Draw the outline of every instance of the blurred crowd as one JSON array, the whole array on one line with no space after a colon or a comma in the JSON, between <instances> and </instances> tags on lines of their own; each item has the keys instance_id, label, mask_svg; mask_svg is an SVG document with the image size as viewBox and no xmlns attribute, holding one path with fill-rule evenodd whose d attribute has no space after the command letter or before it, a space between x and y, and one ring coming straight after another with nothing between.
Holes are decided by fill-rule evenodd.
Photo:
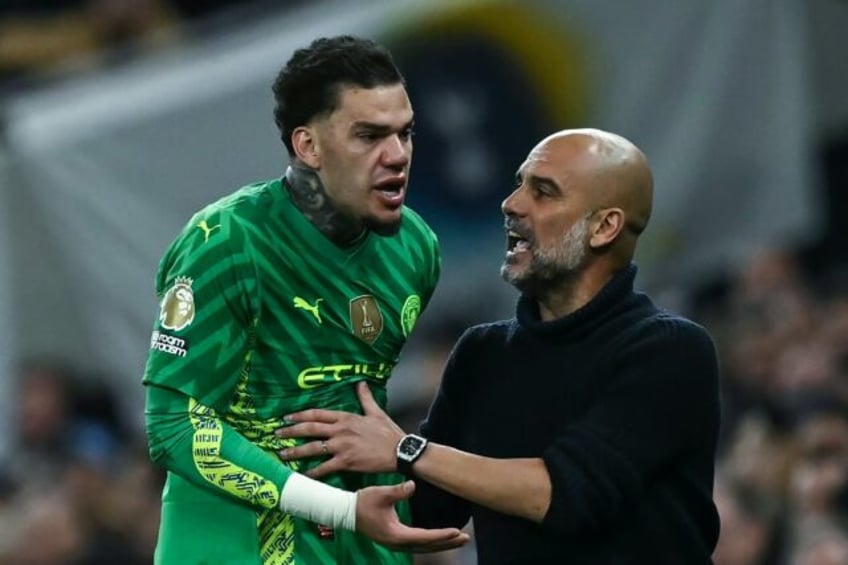
<instances>
[{"instance_id":1,"label":"blurred crowd","mask_svg":"<svg viewBox=\"0 0 848 565\"><path fill-rule=\"evenodd\" d=\"M131 59L136 55L174 46L185 38L226 25L260 15L265 11L287 9L299 4L300 0L0 0L0 95L31 88L89 70Z\"/></svg>"},{"instance_id":2,"label":"blurred crowd","mask_svg":"<svg viewBox=\"0 0 848 565\"><path fill-rule=\"evenodd\" d=\"M835 565L848 563L848 283L844 269L833 267L814 277L803 270L796 256L772 250L759 255L732 280L725 290L702 305L694 317L710 328L718 344L722 364L723 426L715 496L722 518L722 531L715 557L716 565L780 564L797 565Z\"/></svg>"},{"instance_id":3,"label":"blurred crowd","mask_svg":"<svg viewBox=\"0 0 848 565\"><path fill-rule=\"evenodd\" d=\"M128 565L152 563L159 518L159 500L164 474L150 464L143 439L129 430L108 378L91 375L79 375L61 364L46 360L23 362L18 369L12 429L14 433L10 455L0 461L0 563L7 565L67 564L92 565L123 563Z\"/></svg>"},{"instance_id":4,"label":"blurred crowd","mask_svg":"<svg viewBox=\"0 0 848 565\"><path fill-rule=\"evenodd\" d=\"M845 565L848 561L848 288L842 272L832 267L823 276L811 277L790 253L766 251L710 292L693 293L689 315L708 327L716 340L722 364L723 424L714 494L722 519L722 531L715 555L715 565ZM0 565L51 564L151 563L158 525L163 472L149 463L143 437L129 427L107 377L75 374L71 368L41 359L20 364L13 422L15 434L11 456L0 462ZM449 349L465 325L482 321L486 314L476 311L451 319L425 315L415 353L401 378L420 378L426 383L413 403L391 405L393 416L409 430L425 415ZM416 565L464 565L474 563L474 547L416 559Z\"/></svg>"}]
</instances>

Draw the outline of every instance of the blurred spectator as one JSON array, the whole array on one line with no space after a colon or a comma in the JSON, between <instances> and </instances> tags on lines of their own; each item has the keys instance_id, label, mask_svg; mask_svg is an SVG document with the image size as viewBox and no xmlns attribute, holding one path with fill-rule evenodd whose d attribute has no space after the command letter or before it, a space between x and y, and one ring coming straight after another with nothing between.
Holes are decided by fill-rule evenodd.
<instances>
[{"instance_id":1,"label":"blurred spectator","mask_svg":"<svg viewBox=\"0 0 848 565\"><path fill-rule=\"evenodd\" d=\"M791 252L779 249L762 251L727 282L728 291L702 308L701 319L717 335L723 367L724 420L716 497L722 519L722 535L714 557L716 564L797 565L822 565L848 563L845 526L848 515L848 351L848 292L828 271L818 276L829 285L823 293ZM831 269L837 273L841 266L834 264Z\"/></svg>"},{"instance_id":2,"label":"blurred spectator","mask_svg":"<svg viewBox=\"0 0 848 565\"><path fill-rule=\"evenodd\" d=\"M789 499L792 523L790 534L794 542L794 562L812 564L848 563L848 543L848 467L848 406L829 397L818 406L813 406L809 414L797 429L798 459L793 471Z\"/></svg>"},{"instance_id":3,"label":"blurred spectator","mask_svg":"<svg viewBox=\"0 0 848 565\"><path fill-rule=\"evenodd\" d=\"M848 561L848 530L843 526L841 527L832 523L822 523L808 524L806 528L798 534L795 548L789 561L789 565L845 565Z\"/></svg>"},{"instance_id":4,"label":"blurred spectator","mask_svg":"<svg viewBox=\"0 0 848 565\"><path fill-rule=\"evenodd\" d=\"M732 485L747 496L758 501L758 505L772 505L772 512L778 512L787 491L792 462L791 435L775 426L760 414L753 413L748 415L735 431L726 455L719 463L720 470Z\"/></svg>"},{"instance_id":5,"label":"blurred spectator","mask_svg":"<svg viewBox=\"0 0 848 565\"><path fill-rule=\"evenodd\" d=\"M4 469L0 464L0 563L3 563L2 556L7 548L11 547L16 535L15 525L20 519L16 515L14 502L15 488L13 482Z\"/></svg>"},{"instance_id":6,"label":"blurred spectator","mask_svg":"<svg viewBox=\"0 0 848 565\"><path fill-rule=\"evenodd\" d=\"M718 479L714 493L715 500L722 522L719 540L713 557L715 565L752 565L766 563L768 555L774 551L773 544L777 529L774 510L751 497L746 497L733 490L726 480Z\"/></svg>"},{"instance_id":7,"label":"blurred spectator","mask_svg":"<svg viewBox=\"0 0 848 565\"><path fill-rule=\"evenodd\" d=\"M12 405L17 407L16 419L17 433L13 440L14 457L7 463L7 469L12 479L25 494L31 492L45 492L49 487L58 483L67 461L68 435L71 431L71 413L73 408L75 391L74 378L69 369L60 364L49 362L25 362L20 369L18 381L19 401Z\"/></svg>"},{"instance_id":8,"label":"blurred spectator","mask_svg":"<svg viewBox=\"0 0 848 565\"><path fill-rule=\"evenodd\" d=\"M0 563L12 565L54 565L73 563L82 556L85 544L85 534L74 507L61 496L39 496L29 500L19 509L18 526L15 530L16 534L9 551L4 555L0 555Z\"/></svg>"},{"instance_id":9,"label":"blurred spectator","mask_svg":"<svg viewBox=\"0 0 848 565\"><path fill-rule=\"evenodd\" d=\"M300 4L305 4L307 0L179 0L171 0L170 4L184 17L195 20L233 11L237 9L246 10L255 13L265 13L282 8L290 8Z\"/></svg>"},{"instance_id":10,"label":"blurred spectator","mask_svg":"<svg viewBox=\"0 0 848 565\"><path fill-rule=\"evenodd\" d=\"M77 72L121 60L141 52L160 49L176 44L188 33L220 19L215 29L232 27L234 22L242 22L262 17L271 12L290 9L306 2L302 0L41 0L0 0L0 86L29 87L34 79L62 78Z\"/></svg>"},{"instance_id":11,"label":"blurred spectator","mask_svg":"<svg viewBox=\"0 0 848 565\"><path fill-rule=\"evenodd\" d=\"M116 53L136 48L150 48L169 44L177 37L178 19L165 0L56 0L37 2L4 0L0 6L0 82L37 76L50 72L73 70L104 62Z\"/></svg>"},{"instance_id":12,"label":"blurred spectator","mask_svg":"<svg viewBox=\"0 0 848 565\"><path fill-rule=\"evenodd\" d=\"M37 359L21 364L18 378L17 424L12 456L0 463L0 564L55 565L143 564L151 562L160 511L159 495L164 475L149 462L143 440L129 436L106 377L92 375L78 375L60 363Z\"/></svg>"}]
</instances>

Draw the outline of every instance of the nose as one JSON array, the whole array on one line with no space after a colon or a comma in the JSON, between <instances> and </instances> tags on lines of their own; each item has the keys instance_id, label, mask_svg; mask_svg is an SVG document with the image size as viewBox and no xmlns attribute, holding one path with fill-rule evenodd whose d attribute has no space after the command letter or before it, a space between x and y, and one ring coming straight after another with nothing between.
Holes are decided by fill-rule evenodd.
<instances>
[{"instance_id":1,"label":"nose","mask_svg":"<svg viewBox=\"0 0 848 565\"><path fill-rule=\"evenodd\" d=\"M388 136L383 151L383 162L387 167L398 168L403 168L408 164L411 156L411 143L402 139L398 134Z\"/></svg>"},{"instance_id":2,"label":"nose","mask_svg":"<svg viewBox=\"0 0 848 565\"><path fill-rule=\"evenodd\" d=\"M519 186L509 195L502 201L501 207L502 213L506 216L524 216L521 195L521 186Z\"/></svg>"}]
</instances>

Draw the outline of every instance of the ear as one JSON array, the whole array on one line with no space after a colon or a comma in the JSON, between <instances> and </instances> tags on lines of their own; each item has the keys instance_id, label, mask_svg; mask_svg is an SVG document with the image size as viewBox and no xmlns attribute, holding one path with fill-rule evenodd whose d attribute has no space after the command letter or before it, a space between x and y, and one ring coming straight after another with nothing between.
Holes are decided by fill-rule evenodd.
<instances>
[{"instance_id":1,"label":"ear","mask_svg":"<svg viewBox=\"0 0 848 565\"><path fill-rule=\"evenodd\" d=\"M623 210L619 208L610 208L608 209L602 209L597 212L599 216L598 223L594 225L589 242L590 247L595 248L605 247L615 241L625 224L625 216Z\"/></svg>"},{"instance_id":2,"label":"ear","mask_svg":"<svg viewBox=\"0 0 848 565\"><path fill-rule=\"evenodd\" d=\"M316 169L320 168L320 152L315 133L311 128L305 126L301 126L293 129L291 140L295 155L298 159L311 168Z\"/></svg>"}]
</instances>

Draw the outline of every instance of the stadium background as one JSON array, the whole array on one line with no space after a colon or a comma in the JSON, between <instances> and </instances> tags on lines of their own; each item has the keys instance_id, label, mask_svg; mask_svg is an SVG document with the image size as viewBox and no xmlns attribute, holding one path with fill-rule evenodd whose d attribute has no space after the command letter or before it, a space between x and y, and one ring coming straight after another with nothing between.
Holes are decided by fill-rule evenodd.
<instances>
[{"instance_id":1,"label":"stadium background","mask_svg":"<svg viewBox=\"0 0 848 565\"><path fill-rule=\"evenodd\" d=\"M161 476L145 462L142 440L142 391L139 382L156 305L152 278L163 249L196 208L246 183L280 174L287 160L271 118L270 82L293 49L320 35L351 33L377 38L389 46L406 76L417 117L410 202L438 231L444 252L443 280L392 380L392 412L410 428L423 415L450 345L466 325L511 315L515 294L497 275L504 245L499 204L510 189L514 170L535 141L556 128L594 126L624 134L645 149L656 175L655 214L640 246L638 284L663 304L709 326L721 350L725 414L717 492L724 524L716 564L793 563L806 565L848 562L848 297L845 238L848 125L847 3L834 0L721 0L598 2L587 0L395 0L253 2L136 0L0 1L0 252L0 539L0 563L79 563L150 562ZM418 562L473 563L473 548Z\"/></svg>"}]
</instances>

